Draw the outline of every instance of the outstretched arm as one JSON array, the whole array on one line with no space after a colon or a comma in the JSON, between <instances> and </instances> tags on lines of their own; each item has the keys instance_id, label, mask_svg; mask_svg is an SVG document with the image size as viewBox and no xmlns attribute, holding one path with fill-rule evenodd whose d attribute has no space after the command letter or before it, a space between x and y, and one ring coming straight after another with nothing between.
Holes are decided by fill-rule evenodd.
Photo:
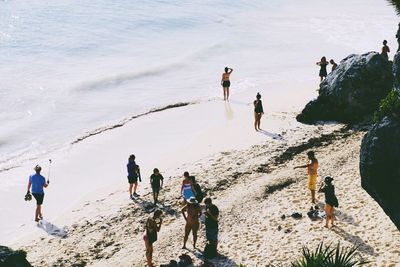
<instances>
[{"instance_id":1,"label":"outstretched arm","mask_svg":"<svg viewBox=\"0 0 400 267\"><path fill-rule=\"evenodd\" d=\"M294 167L294 169L301 168L305 168L309 167L310 164L306 164L308 165L303 165Z\"/></svg>"}]
</instances>

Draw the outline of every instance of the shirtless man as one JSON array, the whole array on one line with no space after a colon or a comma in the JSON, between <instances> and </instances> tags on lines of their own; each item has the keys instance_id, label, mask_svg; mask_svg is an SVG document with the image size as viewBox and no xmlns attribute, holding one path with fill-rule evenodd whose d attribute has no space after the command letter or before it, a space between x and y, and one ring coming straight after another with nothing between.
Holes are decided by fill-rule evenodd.
<instances>
[{"instance_id":1,"label":"shirtless man","mask_svg":"<svg viewBox=\"0 0 400 267\"><path fill-rule=\"evenodd\" d=\"M232 73L233 69L226 67L225 66L225 71L222 75L221 84L223 86L224 100L228 100L229 96L230 78L230 74Z\"/></svg>"},{"instance_id":2,"label":"shirtless man","mask_svg":"<svg viewBox=\"0 0 400 267\"><path fill-rule=\"evenodd\" d=\"M193 247L196 248L197 234L200 225L199 222L199 217L200 217L202 213L201 208L197 201L195 197L191 197L189 200L187 205L182 209L182 213L184 218L186 221L185 229L184 242L183 249L186 249L186 243L188 239L188 237L191 231L192 231L193 235ZM187 215L185 213L186 211Z\"/></svg>"},{"instance_id":3,"label":"shirtless man","mask_svg":"<svg viewBox=\"0 0 400 267\"><path fill-rule=\"evenodd\" d=\"M316 200L315 199L315 195L317 179L318 160L317 160L313 151L308 151L307 154L308 158L310 161L308 164L294 167L294 169L301 168L307 168L308 176L308 187L311 192L311 197L312 201L315 205Z\"/></svg>"}]
</instances>

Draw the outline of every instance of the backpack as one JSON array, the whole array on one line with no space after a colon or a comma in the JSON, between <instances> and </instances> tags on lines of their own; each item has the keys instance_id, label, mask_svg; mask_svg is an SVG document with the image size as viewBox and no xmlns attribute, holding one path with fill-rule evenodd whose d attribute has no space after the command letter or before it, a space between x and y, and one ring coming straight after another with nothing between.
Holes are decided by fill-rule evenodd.
<instances>
[{"instance_id":1,"label":"backpack","mask_svg":"<svg viewBox=\"0 0 400 267\"><path fill-rule=\"evenodd\" d=\"M204 249L204 253L203 254L206 259L211 259L216 257L217 255L217 250L215 245L213 244L207 243Z\"/></svg>"}]
</instances>

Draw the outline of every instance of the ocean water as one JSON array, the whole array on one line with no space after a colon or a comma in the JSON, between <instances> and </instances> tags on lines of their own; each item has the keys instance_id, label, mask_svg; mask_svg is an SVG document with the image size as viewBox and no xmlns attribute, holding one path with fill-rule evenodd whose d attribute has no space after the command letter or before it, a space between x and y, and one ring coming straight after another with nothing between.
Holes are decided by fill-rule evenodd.
<instances>
[{"instance_id":1,"label":"ocean water","mask_svg":"<svg viewBox=\"0 0 400 267\"><path fill-rule=\"evenodd\" d=\"M25 160L37 157L69 144L78 138L98 128L114 124L128 117L171 104L182 102L203 101L221 96L220 76L225 66L233 67L231 93L279 90L279 84L293 84L293 91L300 85L312 85L309 90L315 90L318 83L318 70L314 64L324 55L334 58L338 61L351 53L360 53L380 49L382 40L387 38L390 47L396 44L394 37L398 22L393 8L385 0L339 0L332 3L315 0L281 0L229 1L225 0L179 1L141 1L129 0L107 1L68 0L50 1L39 0L31 1L0 1L0 171L16 166Z\"/></svg>"}]
</instances>

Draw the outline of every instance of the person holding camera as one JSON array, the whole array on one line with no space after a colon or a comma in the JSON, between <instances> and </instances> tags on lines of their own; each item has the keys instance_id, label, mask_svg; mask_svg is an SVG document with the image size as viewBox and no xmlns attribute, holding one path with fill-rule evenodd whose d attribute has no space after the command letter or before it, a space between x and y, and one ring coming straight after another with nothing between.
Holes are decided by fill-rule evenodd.
<instances>
[{"instance_id":1,"label":"person holding camera","mask_svg":"<svg viewBox=\"0 0 400 267\"><path fill-rule=\"evenodd\" d=\"M155 210L153 216L148 218L146 222L145 228L145 232L143 237L144 243L145 241L147 263L148 267L154 267L153 262L152 264L153 248L153 243L157 241L158 236L158 232L160 231L162 223L162 211L160 210Z\"/></svg>"},{"instance_id":2,"label":"person holding camera","mask_svg":"<svg viewBox=\"0 0 400 267\"><path fill-rule=\"evenodd\" d=\"M43 219L43 217L41 209L41 205L43 204L44 194L44 188L48 188L49 181L46 182L46 179L40 173L42 168L38 165L36 165L34 169L36 174L30 175L29 180L27 188L27 193L25 197L25 199L31 199L30 194L32 191L32 194L36 200L36 204L37 204L35 212L35 221L37 222L42 219Z\"/></svg>"}]
</instances>

